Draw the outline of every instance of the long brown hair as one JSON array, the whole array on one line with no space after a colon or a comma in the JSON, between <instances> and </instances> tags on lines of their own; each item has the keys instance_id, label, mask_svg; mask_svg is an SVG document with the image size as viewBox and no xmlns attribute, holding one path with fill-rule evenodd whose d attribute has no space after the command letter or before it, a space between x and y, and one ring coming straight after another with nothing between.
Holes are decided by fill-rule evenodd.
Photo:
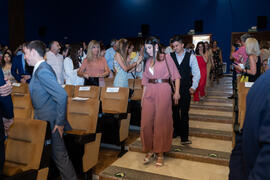
<instances>
[{"instance_id":1,"label":"long brown hair","mask_svg":"<svg viewBox=\"0 0 270 180\"><path fill-rule=\"evenodd\" d=\"M125 63L127 59L127 56L128 52L127 54L128 48L127 50L128 44L129 44L127 39L122 38L122 39L119 40L116 51L117 52L121 55Z\"/></svg>"},{"instance_id":2,"label":"long brown hair","mask_svg":"<svg viewBox=\"0 0 270 180\"><path fill-rule=\"evenodd\" d=\"M153 64L154 66L156 59L157 61L161 61L164 59L160 59L161 48L159 39L153 36L151 37L150 37L145 40L145 44L151 44L153 47L153 58L154 62ZM145 48L144 50L144 55L145 61L150 57L147 52ZM156 51L155 46L158 45L158 49L157 54L156 56Z\"/></svg>"},{"instance_id":3,"label":"long brown hair","mask_svg":"<svg viewBox=\"0 0 270 180\"><path fill-rule=\"evenodd\" d=\"M73 63L73 68L75 69L79 68L79 64L80 60L79 55L79 51L81 47L79 44L72 44L69 49L69 56Z\"/></svg>"},{"instance_id":4,"label":"long brown hair","mask_svg":"<svg viewBox=\"0 0 270 180\"><path fill-rule=\"evenodd\" d=\"M12 63L12 55L7 51L5 51L2 56L2 58L0 62L0 67L3 67L4 68L6 64L5 60L3 59L6 57L4 57L7 53L9 55L10 59L10 63Z\"/></svg>"}]
</instances>

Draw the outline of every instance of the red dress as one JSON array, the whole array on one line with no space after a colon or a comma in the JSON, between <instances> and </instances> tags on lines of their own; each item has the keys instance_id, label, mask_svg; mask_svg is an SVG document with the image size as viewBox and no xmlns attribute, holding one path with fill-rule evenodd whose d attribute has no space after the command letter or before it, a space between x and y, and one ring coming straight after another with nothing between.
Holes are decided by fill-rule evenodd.
<instances>
[{"instance_id":1,"label":"red dress","mask_svg":"<svg viewBox=\"0 0 270 180\"><path fill-rule=\"evenodd\" d=\"M207 65L202 56L196 56L198 64L200 71L200 75L201 75L198 87L195 92L194 95L194 101L199 101L200 99L200 97L204 97L205 95L205 88L207 77Z\"/></svg>"}]
</instances>

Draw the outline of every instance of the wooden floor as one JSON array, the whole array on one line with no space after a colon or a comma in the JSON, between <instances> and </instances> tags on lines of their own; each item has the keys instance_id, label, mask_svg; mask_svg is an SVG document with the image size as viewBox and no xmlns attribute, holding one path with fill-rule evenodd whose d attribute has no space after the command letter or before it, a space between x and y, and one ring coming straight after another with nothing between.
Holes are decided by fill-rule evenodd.
<instances>
[{"instance_id":1,"label":"wooden floor","mask_svg":"<svg viewBox=\"0 0 270 180\"><path fill-rule=\"evenodd\" d=\"M118 155L120 151L121 150L109 148L105 148L101 147L100 150L99 155L99 159L98 164L94 167L93 172L96 176L97 175L103 171L104 169L108 167L114 162L118 159ZM127 141L127 145L129 145L134 142L135 142L138 137L139 139L140 133L139 131L132 131L132 129L129 133L129 137Z\"/></svg>"},{"instance_id":2,"label":"wooden floor","mask_svg":"<svg viewBox=\"0 0 270 180\"><path fill-rule=\"evenodd\" d=\"M107 180L112 179L122 179L115 176L119 173L125 177L123 179L139 180L158 179L173 179L180 180L184 179L215 180L222 180L228 179L228 175L229 171L228 167L229 159L232 148L232 109L233 101L226 98L232 94L231 77L224 77L217 86L216 84L208 89L208 97L199 103L191 102L190 117L190 140L192 140L192 144L188 146L181 146L179 137L174 139L171 151L166 154L164 167L156 168L153 164L145 165L141 164L145 155L141 151L141 142L139 136L139 131L130 131L129 138L127 143L129 151L124 156L120 158L117 157L120 150L116 149L101 148L99 156L99 161L94 169L94 173L97 179Z\"/></svg>"}]
</instances>

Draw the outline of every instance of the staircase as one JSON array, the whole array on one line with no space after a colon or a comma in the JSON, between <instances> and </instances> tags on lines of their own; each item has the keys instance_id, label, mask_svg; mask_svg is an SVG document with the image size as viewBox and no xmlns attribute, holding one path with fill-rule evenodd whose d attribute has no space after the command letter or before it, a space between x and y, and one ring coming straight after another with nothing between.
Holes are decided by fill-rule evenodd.
<instances>
[{"instance_id":1,"label":"staircase","mask_svg":"<svg viewBox=\"0 0 270 180\"><path fill-rule=\"evenodd\" d=\"M225 77L220 80L220 85L216 84L208 89L208 97L199 103L191 102L190 115L190 139L193 144L185 146L180 145L180 137L173 139L171 151L165 154L164 166L157 168L153 164L143 165L143 159L145 155L142 151L142 146L140 138L136 139L133 143L129 145L129 151L121 158L116 161L99 174L99 179L102 180L124 179L131 180L174 180L190 179L199 180L227 180L229 171L228 167L230 155L232 148L232 133L233 101L227 98L227 97L232 95L232 77Z\"/></svg>"}]
</instances>

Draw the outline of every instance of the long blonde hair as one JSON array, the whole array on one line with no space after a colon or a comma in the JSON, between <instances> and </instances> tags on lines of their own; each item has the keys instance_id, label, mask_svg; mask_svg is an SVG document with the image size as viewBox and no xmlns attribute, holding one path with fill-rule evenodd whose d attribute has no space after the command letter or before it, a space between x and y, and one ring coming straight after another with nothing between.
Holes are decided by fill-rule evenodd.
<instances>
[{"instance_id":1,"label":"long blonde hair","mask_svg":"<svg viewBox=\"0 0 270 180\"><path fill-rule=\"evenodd\" d=\"M254 55L259 56L260 54L260 50L258 42L255 38L248 38L245 42L246 49L246 53L249 55Z\"/></svg>"},{"instance_id":2,"label":"long blonde hair","mask_svg":"<svg viewBox=\"0 0 270 180\"><path fill-rule=\"evenodd\" d=\"M127 53L128 55L127 50L128 44L129 44L127 39L122 38L122 39L119 40L117 46L116 52L118 52L122 57L124 61L125 63L127 59Z\"/></svg>"},{"instance_id":3,"label":"long blonde hair","mask_svg":"<svg viewBox=\"0 0 270 180\"><path fill-rule=\"evenodd\" d=\"M92 50L93 46L98 45L99 46L99 50L98 57L100 57L100 43L98 41L94 40L93 40L89 42L88 46L86 59L89 61L92 61L93 59L93 55Z\"/></svg>"}]
</instances>

